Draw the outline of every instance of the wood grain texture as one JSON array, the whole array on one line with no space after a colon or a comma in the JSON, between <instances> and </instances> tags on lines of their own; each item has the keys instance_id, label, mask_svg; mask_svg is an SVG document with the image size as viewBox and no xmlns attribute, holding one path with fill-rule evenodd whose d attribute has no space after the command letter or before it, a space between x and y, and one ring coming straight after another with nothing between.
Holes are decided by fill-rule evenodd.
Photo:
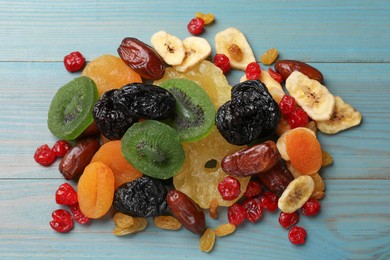
<instances>
[{"instance_id":1,"label":"wood grain texture","mask_svg":"<svg viewBox=\"0 0 390 260\"><path fill-rule=\"evenodd\" d=\"M389 84L390 58L390 1L335 1L282 0L240 1L178 1L96 1L0 0L0 245L0 259L30 258L37 259L121 258L140 259L261 259L390 259L390 169L390 89ZM78 49L90 60L106 53L114 54L122 38L130 35L149 43L151 35L159 30L165 30L182 38L189 36L185 28L195 11L210 12L216 14L217 22L207 28L202 36L208 39L214 49L214 34L228 27L237 27L245 33L257 57L272 46L280 50L280 58L297 59L308 62L322 71L325 77L325 83L333 94L340 96L364 114L361 126L331 136L319 134L322 146L334 157L334 164L322 170L327 189L321 214L315 218L301 217L300 224L308 230L309 237L305 246L292 246L287 239L287 232L277 222L278 213L266 213L260 223L253 225L246 223L231 236L218 239L214 251L208 255L198 250L198 237L187 231L171 232L159 230L151 224L146 231L133 236L119 238L112 235L113 225L110 214L103 219L86 226L77 225L69 234L59 234L50 229L51 212L59 207L54 200L54 192L64 180L57 169L58 161L51 167L40 167L33 160L33 153L38 146L45 143L52 144L57 140L50 134L46 124L48 107L57 89L80 74L66 73L62 63L63 55ZM243 72L235 71L227 75L231 85L238 83ZM207 220L211 228L226 220L226 209L221 212L219 221Z\"/></svg>"}]
</instances>

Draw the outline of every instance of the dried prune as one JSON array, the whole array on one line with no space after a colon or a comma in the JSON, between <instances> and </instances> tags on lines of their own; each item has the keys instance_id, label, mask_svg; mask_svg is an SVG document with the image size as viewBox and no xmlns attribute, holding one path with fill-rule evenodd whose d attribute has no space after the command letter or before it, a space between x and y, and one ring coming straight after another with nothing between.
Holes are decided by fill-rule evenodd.
<instances>
[{"instance_id":1,"label":"dried prune","mask_svg":"<svg viewBox=\"0 0 390 260\"><path fill-rule=\"evenodd\" d=\"M134 117L138 118L157 119L159 120L164 119L173 118L175 114L176 105L176 101L174 96L168 91L158 86L139 83L131 83L121 88L120 97L119 101L121 104L129 109L129 113Z\"/></svg>"},{"instance_id":2,"label":"dried prune","mask_svg":"<svg viewBox=\"0 0 390 260\"><path fill-rule=\"evenodd\" d=\"M218 129L224 138L231 144L240 145L248 144L256 139L270 135L275 131L281 116L280 110L277 104L269 93L264 84L258 80L250 80L237 84L232 89L232 100L227 102L219 108L216 118L216 124Z\"/></svg>"},{"instance_id":3,"label":"dried prune","mask_svg":"<svg viewBox=\"0 0 390 260\"><path fill-rule=\"evenodd\" d=\"M145 176L144 176L137 179L122 185L115 191L114 200L113 206L117 211L134 216L142 217L157 216L164 214L167 208L167 204L166 200L167 190L161 182L155 179Z\"/></svg>"},{"instance_id":4,"label":"dried prune","mask_svg":"<svg viewBox=\"0 0 390 260\"><path fill-rule=\"evenodd\" d=\"M93 110L93 116L97 126L100 132L107 138L111 140L119 140L124 134L131 125L132 125L139 120L136 119L130 114L129 109L124 106L118 101L120 98L121 90L116 89L105 92L101 97L96 103Z\"/></svg>"}]
</instances>

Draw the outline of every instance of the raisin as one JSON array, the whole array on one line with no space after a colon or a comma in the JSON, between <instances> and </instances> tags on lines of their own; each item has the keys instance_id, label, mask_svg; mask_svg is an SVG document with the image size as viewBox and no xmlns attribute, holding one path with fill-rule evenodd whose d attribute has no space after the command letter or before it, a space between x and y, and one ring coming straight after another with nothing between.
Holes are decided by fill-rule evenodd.
<instances>
[{"instance_id":1,"label":"raisin","mask_svg":"<svg viewBox=\"0 0 390 260\"><path fill-rule=\"evenodd\" d=\"M281 117L281 113L277 103L274 100L262 82L258 80L248 80L234 86L232 89L232 99L219 108L216 117L216 125L222 136L231 144L240 145L248 144L258 138L264 137L272 134L275 130Z\"/></svg>"},{"instance_id":2,"label":"raisin","mask_svg":"<svg viewBox=\"0 0 390 260\"><path fill-rule=\"evenodd\" d=\"M155 179L145 176L144 176L137 179L122 185L115 191L114 200L114 207L117 211L135 216L143 217L156 216L161 215L165 212L167 208L167 204L166 199L167 191L165 187L162 183Z\"/></svg>"},{"instance_id":3,"label":"raisin","mask_svg":"<svg viewBox=\"0 0 390 260\"><path fill-rule=\"evenodd\" d=\"M128 37L123 39L117 51L122 60L145 79L156 80L160 79L163 77L165 70L164 62L160 55L150 46L135 38Z\"/></svg>"},{"instance_id":4,"label":"raisin","mask_svg":"<svg viewBox=\"0 0 390 260\"><path fill-rule=\"evenodd\" d=\"M96 103L93 110L93 116L97 126L100 132L107 138L111 140L117 140L121 139L124 134L130 126L134 124L138 119L133 118L130 113L129 110L118 101L120 99L121 91L116 89L105 92L103 95Z\"/></svg>"},{"instance_id":5,"label":"raisin","mask_svg":"<svg viewBox=\"0 0 390 260\"><path fill-rule=\"evenodd\" d=\"M175 98L170 92L163 88L153 85L144 84L140 83L131 83L121 88L120 97L118 101L121 105L128 108L131 115L135 118L155 119L159 120L171 118L175 117L176 102Z\"/></svg>"}]
</instances>

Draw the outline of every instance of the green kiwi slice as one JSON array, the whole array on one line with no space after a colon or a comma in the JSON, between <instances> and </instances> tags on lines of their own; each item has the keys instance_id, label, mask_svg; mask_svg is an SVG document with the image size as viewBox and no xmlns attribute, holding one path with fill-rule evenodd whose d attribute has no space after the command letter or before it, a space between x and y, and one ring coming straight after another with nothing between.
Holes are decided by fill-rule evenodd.
<instances>
[{"instance_id":1,"label":"green kiwi slice","mask_svg":"<svg viewBox=\"0 0 390 260\"><path fill-rule=\"evenodd\" d=\"M177 131L182 142L190 142L199 140L206 136L213 128L215 124L215 117L216 115L215 108L210 98L203 88L193 81L186 79L179 78L175 79L171 79L164 81L161 85L161 87L166 89L174 95L176 99L176 115L174 120L166 122Z\"/></svg>"},{"instance_id":2,"label":"green kiwi slice","mask_svg":"<svg viewBox=\"0 0 390 260\"><path fill-rule=\"evenodd\" d=\"M77 138L93 121L92 111L96 102L99 98L97 87L93 80L85 76L81 76L71 81L60 88L54 96L49 108L48 117L48 127L52 134L61 139L69 140L73 140Z\"/></svg>"},{"instance_id":3,"label":"green kiwi slice","mask_svg":"<svg viewBox=\"0 0 390 260\"><path fill-rule=\"evenodd\" d=\"M144 174L148 176L160 179L167 179L175 176L182 166L185 159L185 154L181 144L180 139L176 131L168 125L158 121L152 120L147 120L142 122L136 123L128 129L122 138L122 153L127 160L137 169Z\"/></svg>"}]
</instances>

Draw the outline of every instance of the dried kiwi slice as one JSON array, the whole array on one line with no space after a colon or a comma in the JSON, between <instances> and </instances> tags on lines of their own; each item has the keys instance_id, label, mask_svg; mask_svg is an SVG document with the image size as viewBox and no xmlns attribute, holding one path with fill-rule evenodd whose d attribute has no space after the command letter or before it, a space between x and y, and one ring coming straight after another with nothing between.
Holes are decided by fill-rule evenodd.
<instances>
[{"instance_id":1,"label":"dried kiwi slice","mask_svg":"<svg viewBox=\"0 0 390 260\"><path fill-rule=\"evenodd\" d=\"M136 168L145 175L160 179L167 179L176 175L183 165L185 158L184 151L180 142L180 139L176 131L168 125L158 121L152 120L147 120L142 122L136 123L128 129L122 139L122 153L127 160Z\"/></svg>"},{"instance_id":2,"label":"dried kiwi slice","mask_svg":"<svg viewBox=\"0 0 390 260\"><path fill-rule=\"evenodd\" d=\"M161 85L161 87L166 89L174 95L176 99L176 115L173 121L166 122L177 131L182 142L190 142L199 140L206 136L213 128L215 124L215 118L216 112L213 104L210 98L202 87L201 87L193 81L186 79L171 79L164 81Z\"/></svg>"},{"instance_id":3,"label":"dried kiwi slice","mask_svg":"<svg viewBox=\"0 0 390 260\"><path fill-rule=\"evenodd\" d=\"M76 78L60 88L55 95L51 103L48 114L48 127L52 134L60 139L73 140L77 138L93 121L92 111L95 104L99 97L97 87L93 80L85 76Z\"/></svg>"}]
</instances>

